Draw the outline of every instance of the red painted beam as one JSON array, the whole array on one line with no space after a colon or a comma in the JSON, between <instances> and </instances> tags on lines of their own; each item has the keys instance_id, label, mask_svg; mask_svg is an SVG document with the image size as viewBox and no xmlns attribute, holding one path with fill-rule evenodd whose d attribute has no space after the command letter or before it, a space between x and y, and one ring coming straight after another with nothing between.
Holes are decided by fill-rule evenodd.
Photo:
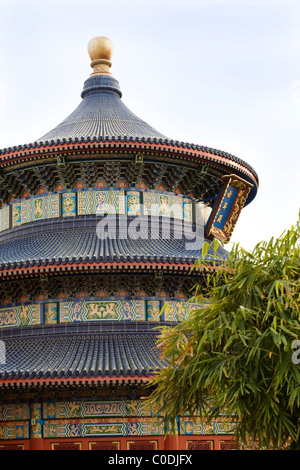
<instances>
[{"instance_id":1,"label":"red painted beam","mask_svg":"<svg viewBox=\"0 0 300 470\"><path fill-rule=\"evenodd\" d=\"M148 376L118 377L87 377L63 378L65 377L59 378L31 378L33 379L26 378L4 379L0 379L0 385L5 384L22 384L45 383L51 383L62 384L71 383L78 382L76 383L83 382L91 382L95 383L104 382L123 382L144 381L148 381L154 378L153 374Z\"/></svg>"},{"instance_id":2,"label":"red painted beam","mask_svg":"<svg viewBox=\"0 0 300 470\"><path fill-rule=\"evenodd\" d=\"M40 272L69 271L85 270L91 268L95 270L97 268L104 268L108 269L123 268L127 266L128 272L132 269L141 268L142 266L150 268L163 268L162 271L172 268L176 270L190 270L193 266L190 264L164 262L166 263L150 262L137 262L119 262L83 263L78 263L56 264L41 266L34 266L15 268L8 269L0 271L0 277L6 277L12 275L17 275L32 274ZM210 271L213 267L202 266L201 270ZM194 270L199 271L199 267L195 267Z\"/></svg>"}]
</instances>

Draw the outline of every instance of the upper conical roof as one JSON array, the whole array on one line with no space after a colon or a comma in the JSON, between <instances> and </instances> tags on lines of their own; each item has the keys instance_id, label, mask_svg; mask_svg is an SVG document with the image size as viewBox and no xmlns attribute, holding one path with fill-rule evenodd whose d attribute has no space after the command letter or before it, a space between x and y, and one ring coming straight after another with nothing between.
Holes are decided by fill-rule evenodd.
<instances>
[{"instance_id":1,"label":"upper conical roof","mask_svg":"<svg viewBox=\"0 0 300 470\"><path fill-rule=\"evenodd\" d=\"M159 138L166 139L166 137L141 119L128 109L121 99L121 93L118 81L112 77L107 75L98 75L90 77L85 83L83 91L81 95L83 99L79 105L66 119L36 142L43 142L52 140L56 140L80 138L121 137L134 137Z\"/></svg>"},{"instance_id":2,"label":"upper conical roof","mask_svg":"<svg viewBox=\"0 0 300 470\"><path fill-rule=\"evenodd\" d=\"M55 141L64 139L85 138L95 139L117 137L137 138L153 138L166 139L167 137L156 130L128 109L121 99L122 95L118 81L110 74L109 69L111 65L109 61L112 51L112 44L108 38L99 37L90 41L89 46L89 51L92 61L91 65L94 71L89 78L85 81L82 93L82 101L76 109L62 122L49 132L37 140L37 142Z\"/></svg>"}]
</instances>

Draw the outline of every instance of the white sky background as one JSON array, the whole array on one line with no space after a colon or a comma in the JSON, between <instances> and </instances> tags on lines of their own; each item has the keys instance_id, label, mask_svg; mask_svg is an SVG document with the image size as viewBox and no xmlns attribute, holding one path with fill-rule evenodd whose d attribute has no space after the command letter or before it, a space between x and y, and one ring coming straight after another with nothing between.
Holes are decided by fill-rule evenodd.
<instances>
[{"instance_id":1,"label":"white sky background","mask_svg":"<svg viewBox=\"0 0 300 470\"><path fill-rule=\"evenodd\" d=\"M171 139L203 145L226 151L246 161L257 171L260 181L259 191L254 201L243 210L231 240L251 250L257 242L277 236L296 222L300 206L300 130L300 0L80 0L0 0L0 149L33 142L64 120L80 103L83 84L91 72L87 43L93 36L109 36L115 44L111 71L120 84L124 102L134 113Z\"/></svg>"}]
</instances>

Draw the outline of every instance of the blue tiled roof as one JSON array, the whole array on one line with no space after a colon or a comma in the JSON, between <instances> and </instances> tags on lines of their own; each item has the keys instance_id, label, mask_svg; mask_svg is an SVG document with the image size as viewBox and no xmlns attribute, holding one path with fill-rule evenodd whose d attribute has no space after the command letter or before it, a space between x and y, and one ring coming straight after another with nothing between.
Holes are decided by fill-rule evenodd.
<instances>
[{"instance_id":1,"label":"blue tiled roof","mask_svg":"<svg viewBox=\"0 0 300 470\"><path fill-rule=\"evenodd\" d=\"M5 269L41 265L69 263L104 262L130 262L134 261L184 263L192 264L201 257L201 249L187 249L187 243L191 241L184 236L177 239L173 236L168 239L161 238L161 233L159 239L151 239L147 229L141 230L140 234L142 238L137 239L127 238L122 239L117 231L117 239L108 239L100 240L96 233L96 219L93 215L84 219L75 218L57 219L31 223L24 226L8 230L0 236L0 269ZM228 253L220 245L216 254L218 258L224 259ZM216 259L212 248L208 254L207 259Z\"/></svg>"},{"instance_id":2,"label":"blue tiled roof","mask_svg":"<svg viewBox=\"0 0 300 470\"><path fill-rule=\"evenodd\" d=\"M6 352L6 364L0 366L0 379L31 378L61 378L122 377L126 378L147 376L163 367L165 363L161 361L159 351L156 344L157 334L153 330L159 325L156 323L150 324L146 322L133 322L129 325L124 322L118 322L117 326L113 326L108 322L96 322L92 325L78 324L43 325L45 327L25 327L20 331L1 332L1 340L5 342Z\"/></svg>"},{"instance_id":3,"label":"blue tiled roof","mask_svg":"<svg viewBox=\"0 0 300 470\"><path fill-rule=\"evenodd\" d=\"M42 147L78 143L99 143L103 142L146 143L176 147L203 152L225 158L228 162L223 162L223 166L230 166L230 162L234 162L250 171L258 183L258 176L254 169L245 161L227 152L201 145L170 139L138 117L128 109L121 99L122 94L117 80L113 76L98 75L90 77L85 81L83 91L81 95L83 99L76 109L63 121L43 136L39 138L34 142L22 145L1 149L0 155L13 152L25 151ZM254 198L257 190L257 185L253 178L241 171L242 175L256 186L252 189L247 204Z\"/></svg>"},{"instance_id":4,"label":"blue tiled roof","mask_svg":"<svg viewBox=\"0 0 300 470\"><path fill-rule=\"evenodd\" d=\"M121 92L117 80L113 77L102 75L91 77L86 80L82 94L83 99L79 105L66 119L53 129L38 140L38 142L42 142L60 139L72 139L86 137L95 138L117 136L121 136L155 138L166 138L164 135L157 131L148 124L139 118L128 109L121 99Z\"/></svg>"}]
</instances>

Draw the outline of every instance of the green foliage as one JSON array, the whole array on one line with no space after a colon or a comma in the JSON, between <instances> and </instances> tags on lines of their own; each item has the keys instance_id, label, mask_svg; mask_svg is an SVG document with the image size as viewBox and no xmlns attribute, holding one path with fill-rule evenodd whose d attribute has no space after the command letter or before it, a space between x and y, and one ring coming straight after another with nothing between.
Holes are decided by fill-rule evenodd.
<instances>
[{"instance_id":1,"label":"green foliage","mask_svg":"<svg viewBox=\"0 0 300 470\"><path fill-rule=\"evenodd\" d=\"M300 221L277 239L259 243L250 254L237 245L231 251L227 260L207 277L207 288L204 295L196 291L196 301L202 307L191 312L188 319L174 328L162 327L159 344L163 358L169 365L161 370L150 384L156 386L147 404L156 412L168 417L165 424L175 430L177 417L186 414L199 416L210 421L225 413L227 418L236 422L236 438L239 443L245 443L247 439L257 440L260 447L278 449L289 442L295 448L300 448L300 365L294 364L292 358L294 351L291 344L300 337ZM203 266L203 260L197 263Z\"/></svg>"}]
</instances>

